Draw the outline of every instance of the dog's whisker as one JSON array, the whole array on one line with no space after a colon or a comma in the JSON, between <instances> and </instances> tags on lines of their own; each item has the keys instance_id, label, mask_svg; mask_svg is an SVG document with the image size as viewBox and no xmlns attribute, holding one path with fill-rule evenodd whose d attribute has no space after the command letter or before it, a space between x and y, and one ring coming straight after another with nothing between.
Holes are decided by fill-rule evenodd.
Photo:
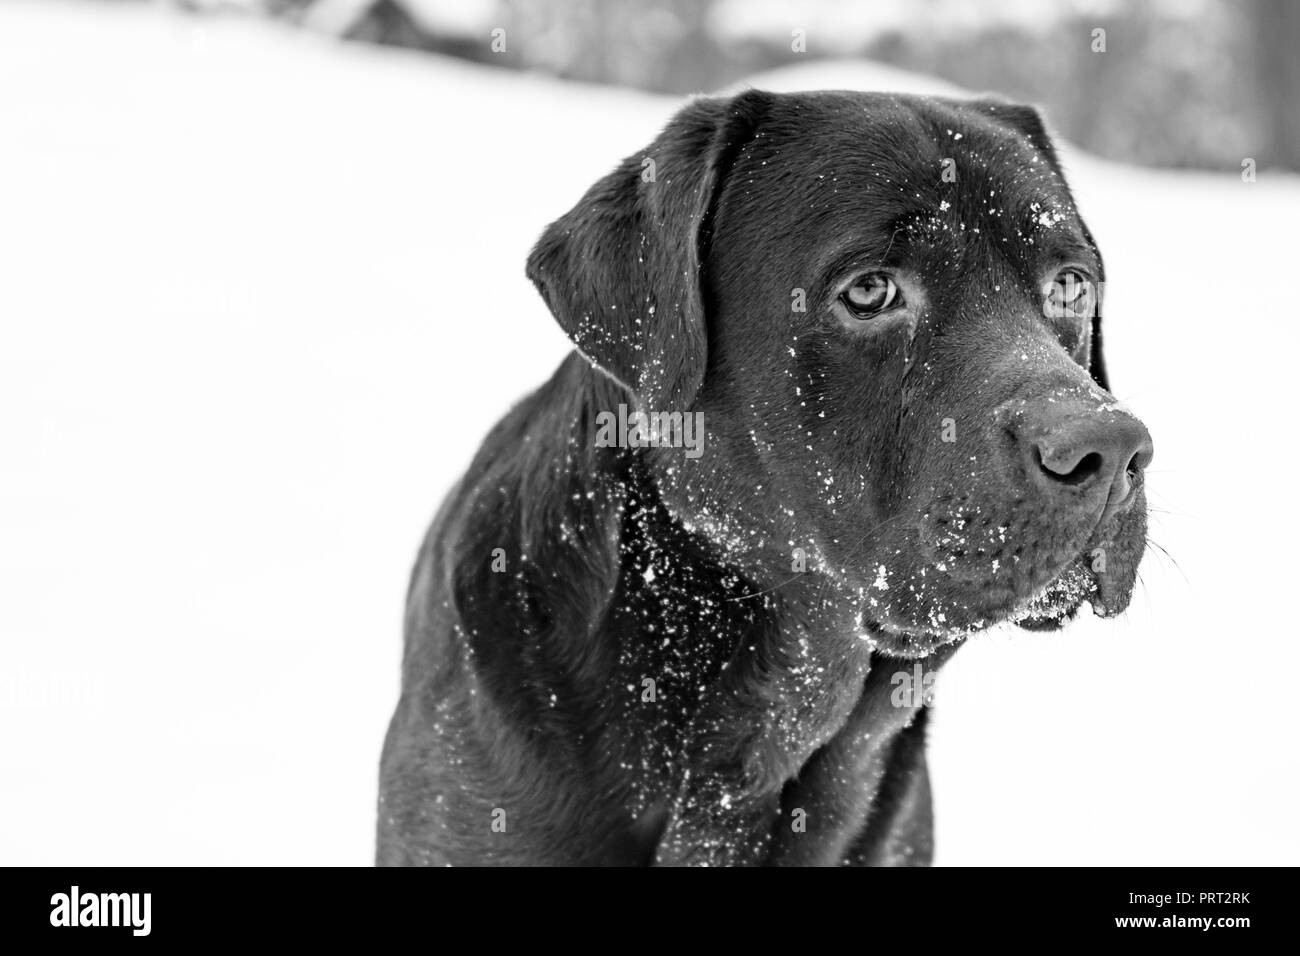
<instances>
[{"instance_id":1,"label":"dog's whisker","mask_svg":"<svg viewBox=\"0 0 1300 956\"><path fill-rule=\"evenodd\" d=\"M804 576L806 572L797 572L789 578L771 587L755 592L735 597L728 597L723 600L731 602L735 602L747 600L773 593Z\"/></svg>"},{"instance_id":2,"label":"dog's whisker","mask_svg":"<svg viewBox=\"0 0 1300 956\"><path fill-rule=\"evenodd\" d=\"M1178 572L1183 578L1186 583L1190 585L1190 580L1185 573L1178 562L1169 551L1149 536L1146 537L1146 543L1164 557Z\"/></svg>"}]
</instances>

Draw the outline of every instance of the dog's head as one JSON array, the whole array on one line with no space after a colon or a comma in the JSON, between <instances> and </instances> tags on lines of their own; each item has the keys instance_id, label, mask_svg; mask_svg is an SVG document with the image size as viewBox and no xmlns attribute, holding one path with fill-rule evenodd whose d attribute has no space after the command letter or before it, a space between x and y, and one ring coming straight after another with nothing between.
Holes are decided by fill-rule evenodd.
<instances>
[{"instance_id":1,"label":"dog's head","mask_svg":"<svg viewBox=\"0 0 1300 956\"><path fill-rule=\"evenodd\" d=\"M547 230L529 258L529 272L556 317L589 361L623 384L643 412L702 412L705 442L697 458L669 446L648 451L666 503L678 517L742 563L764 565L773 580L802 572L821 575L860 606L863 628L886 650L910 655L1009 617L1029 627L1056 627L1087 601L1106 616L1126 608L1145 541L1143 471L1153 452L1145 427L1109 395L1101 346L1102 261L1074 202L1041 119L1032 108L1002 103L845 92L776 95L753 91L728 99L698 99L684 108L647 150L628 159Z\"/></svg>"}]
</instances>

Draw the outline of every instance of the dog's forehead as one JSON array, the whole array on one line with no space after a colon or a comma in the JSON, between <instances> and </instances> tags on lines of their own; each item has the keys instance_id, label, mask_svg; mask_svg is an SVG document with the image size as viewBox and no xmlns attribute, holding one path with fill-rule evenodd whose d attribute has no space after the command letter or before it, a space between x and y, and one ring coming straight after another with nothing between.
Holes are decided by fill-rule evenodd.
<instances>
[{"instance_id":1,"label":"dog's forehead","mask_svg":"<svg viewBox=\"0 0 1300 956\"><path fill-rule=\"evenodd\" d=\"M933 179L942 179L945 160L952 160L952 174L961 170L987 177L1009 177L1022 181L1032 180L1050 189L1060 184L1049 159L1032 143L1026 131L998 115L996 104L986 104L984 109L960 101L896 94L844 92L824 92L779 96L767 121L760 127L757 138L770 137L772 144L809 146L804 159L821 169L842 169L848 175L874 170L893 171L914 176L920 171L933 171Z\"/></svg>"},{"instance_id":2,"label":"dog's forehead","mask_svg":"<svg viewBox=\"0 0 1300 956\"><path fill-rule=\"evenodd\" d=\"M733 192L750 213L765 221L783 214L788 232L807 232L809 242L858 231L895 236L904 230L914 238L948 244L991 238L1030 246L1046 240L1070 247L1088 245L1070 193L1050 154L1034 144L1027 132L997 114L997 105L978 106L924 97L858 92L828 92L778 96L769 115L738 158L734 171L741 187ZM771 197L781 197L780 213Z\"/></svg>"}]
</instances>

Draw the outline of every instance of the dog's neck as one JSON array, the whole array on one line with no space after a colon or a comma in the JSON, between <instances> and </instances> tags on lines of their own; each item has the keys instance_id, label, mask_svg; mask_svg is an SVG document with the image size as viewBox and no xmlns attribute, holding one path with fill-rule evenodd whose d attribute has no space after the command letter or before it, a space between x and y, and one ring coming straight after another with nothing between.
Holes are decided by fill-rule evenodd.
<instances>
[{"instance_id":1,"label":"dog's neck","mask_svg":"<svg viewBox=\"0 0 1300 956\"><path fill-rule=\"evenodd\" d=\"M870 778L892 739L920 710L892 706L892 675L914 664L884 660L857 627L857 608L815 571L765 580L682 519L665 504L654 465L641 449L597 447L593 441L598 412L617 407L622 389L574 354L541 390L505 417L471 469L473 484L460 488L455 516L435 544L435 566L450 574L456 630L469 642L464 661L479 683L475 718L494 736L523 725L552 767L596 779L604 797L632 814L690 819L690 808L767 820L793 779L839 773L838 766L865 766ZM698 846L701 841L676 828L662 846ZM734 821L720 820L716 832L729 832Z\"/></svg>"},{"instance_id":2,"label":"dog's neck","mask_svg":"<svg viewBox=\"0 0 1300 956\"><path fill-rule=\"evenodd\" d=\"M514 625L565 645L565 653L532 650L539 660L558 667L579 659L588 669L571 677L579 696L595 702L651 678L660 693L690 697L691 720L680 728L682 746L695 748L691 763L703 780L706 768L728 793L763 793L789 779L816 749L840 729L858 701L872 661L872 644L859 625L858 608L817 571L782 573L754 551L741 560L667 506L659 490L658 467L644 449L594 448L595 416L628 399L620 387L575 356L565 363L534 404L535 414L564 416L566 427L553 429L554 421L515 423L529 451L513 480L519 514L509 521L530 570L517 586L531 589L526 598L503 591L499 606L536 609L536 620ZM556 591L554 581L580 582L564 594ZM559 511L538 511L548 501ZM608 674L593 667L603 659ZM570 653L581 642L582 654Z\"/></svg>"}]
</instances>

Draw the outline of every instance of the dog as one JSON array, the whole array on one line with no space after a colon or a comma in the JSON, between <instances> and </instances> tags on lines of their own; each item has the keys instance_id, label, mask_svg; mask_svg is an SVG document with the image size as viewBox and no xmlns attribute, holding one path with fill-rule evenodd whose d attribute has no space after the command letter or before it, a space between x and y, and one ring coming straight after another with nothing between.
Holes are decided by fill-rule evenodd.
<instances>
[{"instance_id":1,"label":"dog","mask_svg":"<svg viewBox=\"0 0 1300 956\"><path fill-rule=\"evenodd\" d=\"M546 383L498 423L434 520L413 570L407 604L401 697L382 748L376 862L385 865L926 865L933 859L931 801L923 743L934 675L967 637L1005 620L1039 631L1061 627L1086 603L1105 618L1126 608L1146 541L1144 471L1153 453L1147 428L1110 395L1102 349L1103 261L1073 199L1041 116L1029 105L855 92L779 94L754 90L688 102L644 152L629 157L540 236L526 270L575 349ZM684 427L703 425L689 448Z\"/></svg>"}]
</instances>

